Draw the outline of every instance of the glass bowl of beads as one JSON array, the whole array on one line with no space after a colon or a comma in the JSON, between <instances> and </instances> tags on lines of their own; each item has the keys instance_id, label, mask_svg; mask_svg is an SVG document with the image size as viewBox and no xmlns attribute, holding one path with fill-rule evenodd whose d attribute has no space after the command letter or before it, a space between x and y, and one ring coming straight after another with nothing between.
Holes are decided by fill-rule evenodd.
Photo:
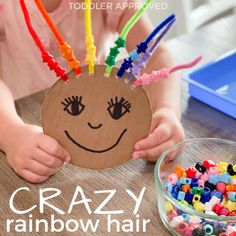
<instances>
[{"instance_id":1,"label":"glass bowl of beads","mask_svg":"<svg viewBox=\"0 0 236 236\"><path fill-rule=\"evenodd\" d=\"M172 235L185 236L206 236L210 235L219 236L236 236L236 142L229 141L221 139L205 138L199 138L186 141L175 145L161 155L155 167L155 179L157 194L158 208L161 219Z\"/></svg>"}]
</instances>

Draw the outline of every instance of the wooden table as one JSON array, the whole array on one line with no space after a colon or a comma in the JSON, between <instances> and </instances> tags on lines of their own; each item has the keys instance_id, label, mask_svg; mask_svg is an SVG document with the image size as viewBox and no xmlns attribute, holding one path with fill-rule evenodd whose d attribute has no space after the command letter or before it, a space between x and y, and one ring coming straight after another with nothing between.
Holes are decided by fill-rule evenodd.
<instances>
[{"instance_id":1,"label":"wooden table","mask_svg":"<svg viewBox=\"0 0 236 236\"><path fill-rule=\"evenodd\" d=\"M103 210L118 210L122 209L126 212L122 215L113 216L118 220L129 219L135 219L133 213L134 203L125 190L129 189L138 195L142 188L146 186L146 191L139 210L140 217L152 220L147 226L147 233L132 233L132 235L156 235L160 236L169 235L159 217L156 205L156 197L153 174L154 169L154 165L149 164L142 160L136 161L132 161L116 168L102 171L95 171L78 168L68 164L63 167L58 173L43 184L33 185L26 182L17 176L7 164L5 156L1 154L0 163L0 187L1 195L0 216L1 222L0 235L28 235L30 234L15 234L17 233L6 234L6 219L15 219L20 218L28 220L29 214L18 216L11 211L8 204L11 194L17 189L21 187L29 187L30 192L20 192L14 203L16 208L22 209L26 209L39 202L39 189L51 187L62 190L62 194L50 202L56 206L67 211L75 190L76 186L81 186L86 196L92 200L90 204L93 212L99 206L107 194L94 194L94 191L99 190L115 189L117 191L112 201L111 200ZM169 41L167 45L173 52L179 62L188 61L202 53L204 57L202 64L236 47L236 33L232 30L235 26L236 20L236 15L234 15L215 22L205 27L190 35L185 35ZM208 137L216 137L236 140L236 121L233 119L189 97L187 89L187 85L183 82L183 125L186 132L187 138ZM21 117L27 122L36 124L40 124L40 109L45 93L43 92L20 100L16 102L17 109ZM63 215L55 214L56 217L65 221L72 218L85 220L89 218L101 220L96 235L108 235L105 222L107 216L100 216L93 213L89 216L85 208L81 205L74 208L71 214L67 214ZM52 209L46 208L43 214L39 214L39 207L32 211L34 218L43 219L49 219L51 215L55 213ZM48 234L43 232L38 233L31 233L30 235L55 235L52 233ZM92 235L91 231L85 234L80 231L73 235ZM73 234L66 232L56 234L65 236ZM113 231L110 235L119 235Z\"/></svg>"}]
</instances>

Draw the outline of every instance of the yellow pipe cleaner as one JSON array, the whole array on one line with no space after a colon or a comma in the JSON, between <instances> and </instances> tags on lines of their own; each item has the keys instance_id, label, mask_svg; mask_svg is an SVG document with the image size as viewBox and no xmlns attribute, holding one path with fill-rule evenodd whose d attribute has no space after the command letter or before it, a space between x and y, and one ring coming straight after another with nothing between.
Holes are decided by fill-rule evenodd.
<instances>
[{"instance_id":1,"label":"yellow pipe cleaner","mask_svg":"<svg viewBox=\"0 0 236 236\"><path fill-rule=\"evenodd\" d=\"M86 46L87 55L86 56L86 62L88 63L89 67L89 73L94 75L95 71L94 65L97 59L96 58L96 47L94 44L94 38L92 32L91 13L91 0L85 0L86 7L85 12L85 26L86 36L85 40Z\"/></svg>"}]
</instances>

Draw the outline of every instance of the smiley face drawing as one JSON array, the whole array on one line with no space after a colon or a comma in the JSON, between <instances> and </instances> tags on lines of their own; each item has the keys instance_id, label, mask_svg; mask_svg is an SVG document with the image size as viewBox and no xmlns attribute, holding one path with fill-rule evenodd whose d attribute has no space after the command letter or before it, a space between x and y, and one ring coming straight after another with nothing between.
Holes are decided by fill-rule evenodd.
<instances>
[{"instance_id":1,"label":"smiley face drawing","mask_svg":"<svg viewBox=\"0 0 236 236\"><path fill-rule=\"evenodd\" d=\"M139 140L146 137L149 132L151 124L152 113L148 97L145 90L142 88L131 89L129 84L127 84L121 79L116 78L117 69L115 67L109 78L104 77L105 66L101 65L95 66L96 72L93 76L89 75L87 66L81 68L82 74L78 79L73 71L68 74L69 82L65 82L61 80L57 81L54 86L50 89L43 103L42 116L42 121L44 133L56 139L70 154L72 159L71 163L77 166L94 169L111 168L123 163L131 159L134 148L134 144Z\"/></svg>"}]
</instances>

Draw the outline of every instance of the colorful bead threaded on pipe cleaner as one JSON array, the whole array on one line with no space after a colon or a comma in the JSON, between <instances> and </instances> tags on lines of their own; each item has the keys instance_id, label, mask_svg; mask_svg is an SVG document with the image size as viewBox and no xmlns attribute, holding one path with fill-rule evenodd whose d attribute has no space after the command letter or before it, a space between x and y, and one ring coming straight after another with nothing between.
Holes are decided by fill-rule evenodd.
<instances>
[{"instance_id":1,"label":"colorful bead threaded on pipe cleaner","mask_svg":"<svg viewBox=\"0 0 236 236\"><path fill-rule=\"evenodd\" d=\"M89 67L89 72L90 74L94 74L94 65L96 61L96 48L94 44L94 38L92 34L91 14L91 0L85 0L86 7L85 12L85 21L86 37L85 41L86 45L86 49L87 53L86 58L86 62L88 63Z\"/></svg>"},{"instance_id":2,"label":"colorful bead threaded on pipe cleaner","mask_svg":"<svg viewBox=\"0 0 236 236\"><path fill-rule=\"evenodd\" d=\"M44 7L41 1L42 0L35 0L35 2L39 10L50 28L58 42L60 49L61 52L63 56L67 61L69 65L70 69L75 70L76 74L79 75L81 74L80 70L79 65L80 64L78 60L76 60L73 52L71 48L68 44L68 43L64 41L63 37L61 36L59 32L56 28L54 24Z\"/></svg>"},{"instance_id":3,"label":"colorful bead threaded on pipe cleaner","mask_svg":"<svg viewBox=\"0 0 236 236\"><path fill-rule=\"evenodd\" d=\"M56 76L61 78L62 80L67 81L68 79L68 78L65 74L66 70L59 65L59 63L54 60L52 55L48 54L50 53L46 51L41 42L39 38L34 30L32 26L31 20L25 3L24 0L20 0L20 3L27 27L33 39L40 50L42 55L43 62L47 64L49 68L55 72Z\"/></svg>"},{"instance_id":4,"label":"colorful bead threaded on pipe cleaner","mask_svg":"<svg viewBox=\"0 0 236 236\"><path fill-rule=\"evenodd\" d=\"M124 61L119 70L117 74L117 78L121 78L127 70L133 67L133 63L134 61L138 61L140 53L146 53L146 51L150 43L153 39L160 31L163 28L171 22L175 20L175 15L173 14L168 17L156 27L148 37L138 45L137 46L137 50L135 50L129 53L129 57L128 59L124 59Z\"/></svg>"},{"instance_id":5,"label":"colorful bead threaded on pipe cleaner","mask_svg":"<svg viewBox=\"0 0 236 236\"><path fill-rule=\"evenodd\" d=\"M175 21L175 19L173 19L166 27L161 33L154 43L151 47L149 51L145 53L144 54L131 69L131 70L126 79L128 81L132 80L134 76L135 77L138 78L142 69L146 68L147 65L151 57L155 51L158 47L162 39L168 32L174 23Z\"/></svg>"},{"instance_id":6,"label":"colorful bead threaded on pipe cleaner","mask_svg":"<svg viewBox=\"0 0 236 236\"><path fill-rule=\"evenodd\" d=\"M116 58L119 54L120 53L119 49L122 48L124 48L126 43L126 38L128 34L131 29L142 15L147 8L148 6L153 0L146 0L144 4L142 6L133 16L128 22L123 29L119 37L115 42L116 46L111 48L110 51L110 52L105 62L107 65L105 72L105 76L108 77L109 77L112 71L113 66L116 64Z\"/></svg>"},{"instance_id":7,"label":"colorful bead threaded on pipe cleaner","mask_svg":"<svg viewBox=\"0 0 236 236\"><path fill-rule=\"evenodd\" d=\"M199 63L202 58L201 56L200 56L190 63L177 66L169 69L167 68L162 69L158 71L154 71L150 74L145 73L138 79L133 82L132 87L135 88L141 86L147 85L154 81L157 81L161 79L168 78L171 73L173 73L178 70L190 68L194 66L198 63Z\"/></svg>"}]
</instances>

